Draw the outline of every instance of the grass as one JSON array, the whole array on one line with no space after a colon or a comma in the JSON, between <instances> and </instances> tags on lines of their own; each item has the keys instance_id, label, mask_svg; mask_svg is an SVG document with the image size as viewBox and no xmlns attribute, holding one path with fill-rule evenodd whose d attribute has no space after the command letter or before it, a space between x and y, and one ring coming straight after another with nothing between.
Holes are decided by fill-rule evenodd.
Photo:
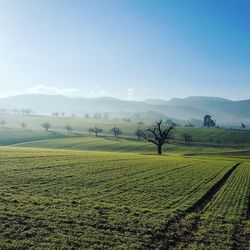
<instances>
[{"instance_id":1,"label":"grass","mask_svg":"<svg viewBox=\"0 0 250 250\"><path fill-rule=\"evenodd\" d=\"M177 243L176 249L249 249L249 219L247 212L249 204L250 186L250 161L241 164L233 173L225 184L213 198L204 208L197 212L189 215L182 221L181 225L189 229L189 236L183 237L182 240Z\"/></svg>"},{"instance_id":2,"label":"grass","mask_svg":"<svg viewBox=\"0 0 250 250\"><path fill-rule=\"evenodd\" d=\"M76 151L14 148L2 147L0 151L0 190L1 194L0 213L0 248L7 249L25 248L34 249L70 249L74 248L87 249L153 249L158 247L158 239L162 234L162 230L170 219L181 211L185 211L199 199L235 164L236 160L228 160L197 158L174 156L162 156L93 152L84 152Z\"/></svg>"},{"instance_id":3,"label":"grass","mask_svg":"<svg viewBox=\"0 0 250 250\"><path fill-rule=\"evenodd\" d=\"M208 245L215 248L226 249L236 248L239 249L246 249L247 239L241 239L240 224L246 219L246 212L250 191L250 163L243 163L232 175L226 184L204 211L198 224L197 234L195 236L195 243L192 247L199 249L204 249Z\"/></svg>"},{"instance_id":4,"label":"grass","mask_svg":"<svg viewBox=\"0 0 250 250\"><path fill-rule=\"evenodd\" d=\"M110 131L112 127L116 126L120 128L123 132L123 136L134 136L134 132L137 127L136 123L117 120L110 120L90 119L86 119L78 117L63 117L41 116L30 116L11 114L13 115L7 114L1 114L0 120L6 120L6 125L4 126L15 129L17 128L21 128L21 124L24 122L27 126L28 129L41 130L41 124L46 121L52 125L51 130L56 131L61 131L59 132L65 131L64 127L68 124L70 124L75 132L88 133L88 128L97 126L103 129L105 133L110 135L111 133Z\"/></svg>"},{"instance_id":5,"label":"grass","mask_svg":"<svg viewBox=\"0 0 250 250\"><path fill-rule=\"evenodd\" d=\"M24 147L37 148L63 149L74 150L97 151L114 152L132 152L151 154L155 154L157 148L152 144L145 141L130 138L119 138L104 136L97 137L93 136L83 136L79 138L76 138L53 139L28 142L24 143L20 143L14 146ZM221 147L208 146L204 145L202 146L181 144L172 142L171 144L167 144L164 146L163 153L166 154L189 154L196 155L194 154L223 153L232 152L236 153L245 152L246 149L243 147L234 147L226 146L228 147L219 146Z\"/></svg>"},{"instance_id":6,"label":"grass","mask_svg":"<svg viewBox=\"0 0 250 250\"><path fill-rule=\"evenodd\" d=\"M9 116L8 125L12 128L0 128L0 146L0 150L0 249L160 249L168 245L176 249L249 249L250 223L249 219L250 171L249 131L197 128L176 128L175 139L165 146L164 155L160 157L156 155L154 145L131 137L137 125L131 122L86 120L77 118L27 117L25 116ZM107 133L114 124L123 130L125 137L115 138L108 134L96 137L84 134L88 127L100 125ZM55 130L47 133L39 129L40 123L45 120L51 122ZM191 145L185 145L182 136L185 132L192 134L194 141ZM69 122L77 131L70 136L62 129ZM24 118L30 129L15 128ZM231 169L236 163L241 163L232 173ZM204 204L194 211L193 207L202 202ZM230 176L223 183L222 181L230 171ZM219 189L214 188L220 183Z\"/></svg>"},{"instance_id":7,"label":"grass","mask_svg":"<svg viewBox=\"0 0 250 250\"><path fill-rule=\"evenodd\" d=\"M22 143L31 141L42 140L71 137L78 136L76 135L69 135L65 133L53 131L47 133L47 132L40 130L20 129L0 128L0 146L12 145L13 144Z\"/></svg>"},{"instance_id":8,"label":"grass","mask_svg":"<svg viewBox=\"0 0 250 250\"><path fill-rule=\"evenodd\" d=\"M5 126L11 129L12 128L14 134L16 129L20 129L23 122L27 125L27 129L36 130L42 130L41 125L44 121L48 121L52 126L51 130L59 132L63 134L65 131L64 127L69 123L73 128L74 132L84 134L88 133L88 128L97 126L104 130L104 134L109 136L113 133L110 132L111 128L115 126L120 128L122 131L122 135L126 137L134 137L134 133L138 126L136 122L130 122L118 120L101 120L67 117L36 116L29 116L10 114L1 114L0 120L4 120L7 122ZM194 144L198 144L199 147L201 143L207 146L211 145L215 146L222 145L226 146L230 145L245 146L250 146L250 130L237 130L218 128L192 128L176 127L174 137L176 141L183 142L185 133L192 135L193 141ZM143 126L147 127L148 123Z\"/></svg>"}]
</instances>

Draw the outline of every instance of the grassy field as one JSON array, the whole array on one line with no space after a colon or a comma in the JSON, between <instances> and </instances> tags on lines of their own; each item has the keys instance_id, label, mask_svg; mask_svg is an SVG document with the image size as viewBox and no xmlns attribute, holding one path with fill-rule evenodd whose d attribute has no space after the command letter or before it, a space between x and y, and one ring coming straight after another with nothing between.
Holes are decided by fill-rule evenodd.
<instances>
[{"instance_id":1,"label":"grassy field","mask_svg":"<svg viewBox=\"0 0 250 250\"><path fill-rule=\"evenodd\" d=\"M48 132L48 133L42 130L19 129L4 128L0 128L0 146L12 145L13 144L28 142L32 141L43 140L53 139L60 138L64 138L73 137L78 136L73 134L71 135L67 135L69 134L55 131Z\"/></svg>"},{"instance_id":2,"label":"grassy field","mask_svg":"<svg viewBox=\"0 0 250 250\"><path fill-rule=\"evenodd\" d=\"M129 138L102 137L88 136L82 136L79 138L74 138L52 139L35 141L16 144L15 146L23 147L36 148L64 149L73 150L97 151L114 152L134 152L146 154L153 154L157 151L154 145L145 141ZM171 144L167 144L164 146L163 153L166 154L190 154L194 155L198 154L217 153L224 153L229 152L240 153L246 151L246 147L232 146L215 146L213 145L209 146L205 145L187 145L183 143L176 143L172 142Z\"/></svg>"},{"instance_id":3,"label":"grassy field","mask_svg":"<svg viewBox=\"0 0 250 250\"><path fill-rule=\"evenodd\" d=\"M250 161L241 163L228 179L220 188L213 193L209 202L205 202L204 206L199 207L183 217L181 220L176 223L178 225L171 225L171 235L170 239L176 239L172 248L177 249L249 249L250 246L249 241L250 237L249 226L249 211L250 179Z\"/></svg>"},{"instance_id":4,"label":"grassy field","mask_svg":"<svg viewBox=\"0 0 250 250\"><path fill-rule=\"evenodd\" d=\"M162 157L155 155L156 150L153 144L131 137L137 125L131 122L86 120L77 118L27 117L26 116L10 116L5 128L0 128L0 147L0 162L0 249L198 249L249 249L250 227L249 215L250 179L250 131L198 128L176 128L174 138L164 148ZM104 128L106 133L98 137L87 135L87 127L98 126ZM116 138L110 135L111 126L119 126L123 131L124 137ZM53 130L48 133L40 129L40 123L46 120L52 124ZM183 133L190 133L194 139L190 146L183 141ZM73 134L69 135L62 129L69 122L75 129ZM17 128L24 121L29 128L25 129Z\"/></svg>"},{"instance_id":5,"label":"grassy field","mask_svg":"<svg viewBox=\"0 0 250 250\"><path fill-rule=\"evenodd\" d=\"M249 230L246 217L249 195L250 176L249 159L245 159L237 168L233 168L239 162L239 158L221 159L222 158L168 156L140 155L139 154L90 152L2 147L0 151L0 190L1 194L0 213L0 248L5 249L116 249L159 249L165 246L168 241L173 248L177 248L182 244L199 249L210 247L215 239L221 239L221 249L229 249L239 242L248 243L244 238ZM184 221L193 237L188 238L183 230L176 230ZM213 226L219 224L220 237L211 230ZM176 232L182 240L177 242ZM169 229L173 229L171 234L167 233ZM192 227L194 220L196 226ZM210 244L204 245L204 241Z\"/></svg>"},{"instance_id":6,"label":"grassy field","mask_svg":"<svg viewBox=\"0 0 250 250\"><path fill-rule=\"evenodd\" d=\"M1 114L0 120L5 120L6 122L5 126L10 129L12 128L14 134L16 129L21 129L21 125L23 122L27 125L27 129L32 130L41 130L41 124L47 120L52 126L51 130L61 134L66 133L64 127L69 123L72 127L74 132L84 134L88 134L88 128L97 126L104 130L104 135L109 135L113 134L110 132L111 128L115 126L120 128L122 131L122 136L129 137L134 137L134 131L138 128L138 124L134 122L130 122L118 120L100 120L66 117L37 116L12 115L8 114ZM176 127L174 134L174 140L183 142L185 133L192 135L193 143L200 143L212 145L229 145L246 146L250 146L250 130L237 130L214 128L194 128ZM143 126L147 127L149 124L144 124ZM1 134L1 127L0 132Z\"/></svg>"},{"instance_id":7,"label":"grassy field","mask_svg":"<svg viewBox=\"0 0 250 250\"><path fill-rule=\"evenodd\" d=\"M200 215L200 219L197 225L197 232L194 234L193 239L194 243L191 243L191 247L197 249L204 249L208 245L214 248L226 248L230 249L232 246L236 249L247 249L250 234L247 235L247 228L243 224L248 222L245 219L247 215L247 208L249 200L250 190L250 163L243 163L232 175L231 177L221 190L214 198L208 206L201 211Z\"/></svg>"},{"instance_id":8,"label":"grassy field","mask_svg":"<svg viewBox=\"0 0 250 250\"><path fill-rule=\"evenodd\" d=\"M34 116L14 115L6 114L0 116L0 120L1 119L6 121L6 127L17 129L15 128L21 128L21 124L24 122L27 126L28 129L38 130L36 129L42 130L41 125L44 121L51 123L51 131L65 131L64 127L68 124L70 124L75 132L88 133L88 129L95 126L100 127L104 130L105 134L111 134L110 129L115 126L119 127L123 132L123 136L134 136L134 132L137 128L137 124L132 122L128 122L119 120L109 120L89 119L85 119L78 117L63 117L41 116Z\"/></svg>"}]
</instances>

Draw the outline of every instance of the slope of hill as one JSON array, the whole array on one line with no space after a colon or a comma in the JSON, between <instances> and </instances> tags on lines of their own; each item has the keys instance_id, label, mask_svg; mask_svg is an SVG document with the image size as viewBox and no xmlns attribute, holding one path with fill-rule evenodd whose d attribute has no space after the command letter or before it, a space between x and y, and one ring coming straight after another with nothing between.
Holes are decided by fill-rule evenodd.
<instances>
[{"instance_id":1,"label":"slope of hill","mask_svg":"<svg viewBox=\"0 0 250 250\"><path fill-rule=\"evenodd\" d=\"M84 113L107 112L142 112L153 111L167 115L171 117L175 117L181 119L199 118L203 116L206 112L198 108L193 107L179 106L153 105L143 102L122 100L109 97L95 98L71 98L63 96L51 95L21 95L19 96L14 96L0 99L0 109L31 109L37 113L42 114L50 114L55 111L64 112L68 114L72 114L83 115Z\"/></svg>"},{"instance_id":2,"label":"slope of hill","mask_svg":"<svg viewBox=\"0 0 250 250\"><path fill-rule=\"evenodd\" d=\"M193 97L183 98L184 99L178 98L174 98L167 102L166 101L166 105L172 105L174 106L179 105L191 107L198 107L201 109L206 110L221 119L230 120L232 121L237 118L242 119L246 119L250 117L250 100L234 101L228 100L223 98L211 97L205 97L191 96Z\"/></svg>"},{"instance_id":3,"label":"slope of hill","mask_svg":"<svg viewBox=\"0 0 250 250\"><path fill-rule=\"evenodd\" d=\"M182 99L180 98L174 98L169 101L150 99L143 101L145 102L122 100L109 97L95 98L71 98L63 96L53 95L20 95L0 99L0 109L31 109L39 114L50 114L55 111L62 112L69 114L83 115L84 113L107 112L143 112L152 111L163 114L167 116L179 119L201 119L206 114L212 115L219 123L234 122L238 124L249 120L250 114L250 100L232 101L226 99L213 97L190 97Z\"/></svg>"}]
</instances>

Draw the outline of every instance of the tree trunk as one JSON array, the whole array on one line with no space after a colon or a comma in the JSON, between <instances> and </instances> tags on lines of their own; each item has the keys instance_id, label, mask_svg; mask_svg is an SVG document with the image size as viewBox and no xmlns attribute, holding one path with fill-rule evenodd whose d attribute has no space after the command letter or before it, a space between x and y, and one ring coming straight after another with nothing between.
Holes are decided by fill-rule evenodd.
<instances>
[{"instance_id":1,"label":"tree trunk","mask_svg":"<svg viewBox=\"0 0 250 250\"><path fill-rule=\"evenodd\" d=\"M157 148L158 154L161 155L162 153L162 145L158 145Z\"/></svg>"}]
</instances>

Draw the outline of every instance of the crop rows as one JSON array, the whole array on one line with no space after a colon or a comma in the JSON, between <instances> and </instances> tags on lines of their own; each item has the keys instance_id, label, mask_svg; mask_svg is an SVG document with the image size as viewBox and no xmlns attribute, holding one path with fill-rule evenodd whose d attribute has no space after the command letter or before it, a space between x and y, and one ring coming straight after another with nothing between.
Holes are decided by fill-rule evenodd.
<instances>
[{"instance_id":1,"label":"crop rows","mask_svg":"<svg viewBox=\"0 0 250 250\"><path fill-rule=\"evenodd\" d=\"M242 163L232 175L228 181L223 187L218 194L205 209L198 224L198 229L194 239L195 242L192 248L201 249L207 249L207 246L216 249L247 249L250 247L249 242L249 238L247 239L244 232L246 228L242 228L242 223L243 225L246 218L248 200L250 195L250 163Z\"/></svg>"},{"instance_id":2,"label":"crop rows","mask_svg":"<svg viewBox=\"0 0 250 250\"><path fill-rule=\"evenodd\" d=\"M207 192L232 166L232 161L209 161L205 159L195 159L176 157L163 157L128 154L85 153L61 151L31 150L7 148L0 150L0 233L0 248L65 248L106 249L110 248L121 249L151 249L157 247L157 239L162 235L162 230L172 217L191 206Z\"/></svg>"},{"instance_id":3,"label":"crop rows","mask_svg":"<svg viewBox=\"0 0 250 250\"><path fill-rule=\"evenodd\" d=\"M171 226L172 232L167 236L168 240L168 245L166 245L162 248L169 249L249 249L249 212L250 180L250 163L244 163L234 167L227 181L219 187L212 197L212 201L204 200L205 207L197 208L197 210L181 216L183 217L177 223Z\"/></svg>"}]
</instances>

